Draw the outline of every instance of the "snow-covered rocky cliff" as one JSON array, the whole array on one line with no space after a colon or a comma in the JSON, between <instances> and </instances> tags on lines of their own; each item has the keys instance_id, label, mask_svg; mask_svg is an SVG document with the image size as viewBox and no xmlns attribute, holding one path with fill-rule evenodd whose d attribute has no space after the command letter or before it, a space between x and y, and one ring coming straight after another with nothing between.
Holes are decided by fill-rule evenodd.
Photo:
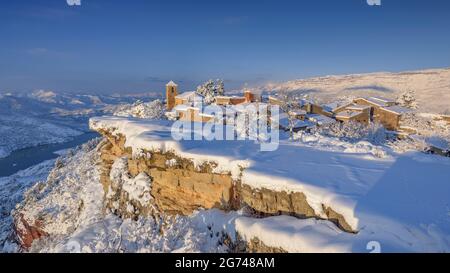
<instances>
[{"instance_id":1,"label":"snow-covered rocky cliff","mask_svg":"<svg viewBox=\"0 0 450 273\"><path fill-rule=\"evenodd\" d=\"M258 145L250 141L174 141L171 137L171 122L114 117L91 118L90 127L104 135L104 140L89 143L59 159L47 179L31 188L13 214L16 239L26 251L139 252L208 252L241 251L332 252L369 252L375 244L381 251L432 252L450 251L449 186L450 159L416 152L397 153L363 141L351 144L324 138L320 142L281 140L279 149L272 152L260 152ZM9 238L4 245L6 250L14 250L14 244Z\"/></svg>"}]
</instances>

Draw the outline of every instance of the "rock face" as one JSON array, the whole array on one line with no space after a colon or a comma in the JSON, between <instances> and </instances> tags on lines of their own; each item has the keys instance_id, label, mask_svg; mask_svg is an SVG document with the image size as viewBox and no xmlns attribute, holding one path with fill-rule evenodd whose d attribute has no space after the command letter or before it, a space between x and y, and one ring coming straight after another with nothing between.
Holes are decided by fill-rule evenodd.
<instances>
[{"instance_id":1,"label":"rock face","mask_svg":"<svg viewBox=\"0 0 450 273\"><path fill-rule=\"evenodd\" d=\"M152 204L160 211L166 213L188 215L199 208L208 209L216 208L224 210L236 210L244 208L250 211L257 217L262 217L278 215L288 215L300 218L313 218L322 219L309 204L304 193L296 192L275 191L266 189L255 189L238 181L233 180L230 173L221 174L213 173L214 163L206 163L201 166L196 166L189 160L181 158L171 153L164 153L144 151L134 156L130 148L125 147L125 138L120 135L114 136L105 131L100 131L110 142L101 149L102 167L102 174L101 179L105 192L105 196L111 196L111 191L118 191L112 185L110 177L111 167L118 158L127 158L128 172L130 177L135 177L141 174L147 174L151 179L151 195L153 199ZM343 216L337 213L333 209L324 206L322 215L327 215L326 219L335 223L338 227L347 232L354 232ZM116 198L108 201L107 207L119 215L130 216L130 208L124 205L127 200ZM135 209L146 215L150 210L145 204L139 204Z\"/></svg>"},{"instance_id":2,"label":"rock face","mask_svg":"<svg viewBox=\"0 0 450 273\"><path fill-rule=\"evenodd\" d=\"M113 135L106 131L99 131L105 138L92 153L90 161L83 165L98 164L99 173L91 174L90 180L95 181L96 185L97 200L101 203L99 209L108 210L121 217L136 219L140 216L158 217L162 214L189 215L199 209L218 209L226 211L244 209L250 216L263 217L278 215L288 215L300 218L310 218L325 219L333 222L343 231L354 232L343 216L324 205L319 215L310 205L304 193L279 191L264 189L256 189L235 179L230 173L215 173L216 163L209 162L197 167L190 159L181 158L175 154L146 151L136 152L125 146L125 136ZM26 212L34 207L25 205L18 209L14 215L14 225L17 241L24 250L30 249L34 241L43 237L55 235L46 233L48 225L64 226L65 216L68 212L79 213L85 204L72 203L68 209L61 211L57 209L49 214L44 210L38 209L38 213ZM237 241L233 242L229 238L229 251L244 252L285 252L281 249L268 247L257 238L246 241L242 241L237 233ZM73 181L55 168L52 172L52 181L34 190L41 192L57 186L64 181L69 184ZM79 194L85 184L74 185L73 194ZM61 203L67 203L66 199L58 195L58 189L51 198L62 198ZM81 168L76 172L83 173L85 169ZM35 217L27 217L28 213ZM73 158L74 163L78 158ZM77 217L72 217L75 222ZM87 193L90 197L93 193Z\"/></svg>"},{"instance_id":3,"label":"rock face","mask_svg":"<svg viewBox=\"0 0 450 273\"><path fill-rule=\"evenodd\" d=\"M47 233L41 229L43 224L37 220L31 223L25 219L23 214L18 214L15 218L14 232L16 233L19 243L22 247L22 248L26 249L30 248L34 240L47 236Z\"/></svg>"}]
</instances>

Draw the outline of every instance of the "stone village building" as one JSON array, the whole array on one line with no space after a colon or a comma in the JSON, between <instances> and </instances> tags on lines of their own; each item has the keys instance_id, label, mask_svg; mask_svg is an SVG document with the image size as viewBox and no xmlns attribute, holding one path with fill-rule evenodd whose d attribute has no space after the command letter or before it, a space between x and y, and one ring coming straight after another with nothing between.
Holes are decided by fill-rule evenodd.
<instances>
[{"instance_id":1,"label":"stone village building","mask_svg":"<svg viewBox=\"0 0 450 273\"><path fill-rule=\"evenodd\" d=\"M261 97L254 94L248 90L244 91L243 96L216 96L214 104L218 107L220 107L224 116L218 117L217 115L205 113L204 109L205 105L203 96L194 91L186 92L178 94L178 85L171 80L166 86L166 116L171 119L177 120L197 122L208 122L212 121L217 122L226 122L233 119L227 115L232 115L234 116L239 109L234 110L230 108L225 109L225 106L231 106L251 104L253 103L260 104L261 102Z\"/></svg>"},{"instance_id":2,"label":"stone village building","mask_svg":"<svg viewBox=\"0 0 450 273\"><path fill-rule=\"evenodd\" d=\"M308 100L299 100L299 109L288 113L281 113L279 117L280 129L287 130L287 124L288 116L293 116L299 121L295 122L296 131L318 125L319 126L336 122L348 122L352 121L367 124L374 122L378 122L384 126L387 130L396 131L402 131L401 126L401 119L403 114L408 112L408 109L398 106L395 101L383 98L375 97L355 98L352 102L343 104L336 102L320 105ZM218 121L217 116L210 114L204 113L204 98L194 91L186 92L178 94L178 85L171 80L166 86L166 100L167 116L172 119L188 121L201 122ZM242 96L216 96L214 104L220 107L253 104L266 104L262 97L246 90ZM268 96L267 101L269 105L280 105L282 102L275 96ZM220 117L219 121L225 123L231 113L226 114L225 108L223 108L224 117Z\"/></svg>"},{"instance_id":3,"label":"stone village building","mask_svg":"<svg viewBox=\"0 0 450 273\"><path fill-rule=\"evenodd\" d=\"M310 121L317 125L327 124L338 121L341 122L348 122L353 121L368 124L372 122L378 122L384 126L387 130L396 131L402 131L401 120L403 115L410 110L397 105L395 101L387 99L375 97L368 97L366 98L358 98L349 103L343 103L334 102L324 105L320 105L308 100L301 100L298 107L304 111L301 115L294 115L299 119L305 121ZM282 102L275 96L269 96L268 100L270 104L275 104L280 105Z\"/></svg>"}]
</instances>

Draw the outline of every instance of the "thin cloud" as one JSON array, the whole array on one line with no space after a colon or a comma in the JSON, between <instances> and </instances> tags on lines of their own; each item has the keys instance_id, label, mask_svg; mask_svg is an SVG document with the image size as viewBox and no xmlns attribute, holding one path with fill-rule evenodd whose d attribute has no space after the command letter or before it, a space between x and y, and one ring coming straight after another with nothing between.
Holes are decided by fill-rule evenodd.
<instances>
[{"instance_id":1,"label":"thin cloud","mask_svg":"<svg viewBox=\"0 0 450 273\"><path fill-rule=\"evenodd\" d=\"M231 17L227 17L223 20L224 24L229 25L235 25L240 24L248 20L249 17L247 16L229 16Z\"/></svg>"},{"instance_id":2,"label":"thin cloud","mask_svg":"<svg viewBox=\"0 0 450 273\"><path fill-rule=\"evenodd\" d=\"M26 53L33 56L40 56L45 55L49 53L49 50L46 48L30 48L32 49L28 49L27 48Z\"/></svg>"},{"instance_id":3,"label":"thin cloud","mask_svg":"<svg viewBox=\"0 0 450 273\"><path fill-rule=\"evenodd\" d=\"M26 49L25 52L27 55L34 57L48 57L61 58L65 58L70 56L70 54L66 52L62 52L46 48L42 47L36 47L34 48Z\"/></svg>"}]
</instances>

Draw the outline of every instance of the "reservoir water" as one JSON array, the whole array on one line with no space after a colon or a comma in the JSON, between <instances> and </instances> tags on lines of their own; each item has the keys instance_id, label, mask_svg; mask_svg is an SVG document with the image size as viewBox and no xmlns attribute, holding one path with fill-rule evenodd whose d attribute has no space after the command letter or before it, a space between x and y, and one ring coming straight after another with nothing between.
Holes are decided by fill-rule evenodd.
<instances>
[{"instance_id":1,"label":"reservoir water","mask_svg":"<svg viewBox=\"0 0 450 273\"><path fill-rule=\"evenodd\" d=\"M0 160L0 177L9 176L17 172L38 164L44 161L57 158L59 155L54 152L66 149L73 148L87 142L92 139L101 136L97 133L93 132L89 132L83 134L76 137L71 141L62 143L42 145L23 149L12 152L8 157L2 158Z\"/></svg>"}]
</instances>

